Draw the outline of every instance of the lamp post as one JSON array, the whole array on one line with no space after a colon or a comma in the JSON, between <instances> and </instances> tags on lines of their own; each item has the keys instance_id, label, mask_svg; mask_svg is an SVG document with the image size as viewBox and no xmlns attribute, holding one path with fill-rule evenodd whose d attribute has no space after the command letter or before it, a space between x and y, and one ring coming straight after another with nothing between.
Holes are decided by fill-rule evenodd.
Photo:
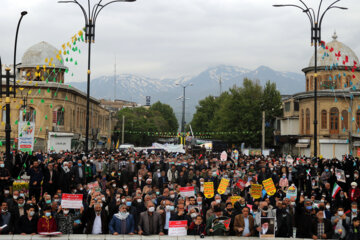
<instances>
[{"instance_id":1,"label":"lamp post","mask_svg":"<svg viewBox=\"0 0 360 240\"><path fill-rule=\"evenodd\" d=\"M317 123L318 125L317 118L317 50L318 46L321 42L321 27L323 19L326 13L331 9L340 9L345 10L348 8L336 6L336 4L342 0L337 0L329 5L322 12L322 6L323 0L320 1L317 11L312 8L310 8L305 4L304 0L299 0L300 5L292 4L282 4L272 5L275 7L295 7L300 9L306 14L309 19L311 27L311 46L314 46L315 57L314 66L314 122L313 120L314 128L314 157L317 157Z\"/></svg>"},{"instance_id":2,"label":"lamp post","mask_svg":"<svg viewBox=\"0 0 360 240\"><path fill-rule=\"evenodd\" d=\"M84 16L85 22L85 42L88 43L88 59L87 82L87 91L86 124L86 128L85 149L85 153L88 154L89 136L89 119L90 97L90 76L91 72L90 68L91 62L91 43L94 43L95 37L95 26L97 18L102 9L107 6L113 3L120 2L133 2L137 0L115 0L102 4L103 0L100 0L95 4L91 6L91 0L86 1L89 3L85 7L78 2L78 0L72 0L70 1L58 1L58 3L73 3L79 6ZM86 10L87 7L87 12Z\"/></svg>"},{"instance_id":3,"label":"lamp post","mask_svg":"<svg viewBox=\"0 0 360 240\"><path fill-rule=\"evenodd\" d=\"M189 86L193 86L192 82L185 85L176 83L178 84L175 85L181 86L183 89L183 96L178 98L178 99L182 99L182 114L181 129L181 133L184 133L185 129L185 103L186 99L185 96L186 92L186 88Z\"/></svg>"},{"instance_id":4,"label":"lamp post","mask_svg":"<svg viewBox=\"0 0 360 240\"><path fill-rule=\"evenodd\" d=\"M13 63L13 73L11 76L10 72L11 68L5 68L6 73L4 77L2 74L2 67L1 58L0 61L0 94L1 98L5 94L6 112L5 129L6 151L6 161L10 161L11 156L10 152L11 152L11 134L10 111L10 95L14 96L15 99L16 95L16 60L17 42L19 29L22 18L28 13L25 11L23 11L18 22L15 38L14 50ZM6 80L5 89L5 93L3 91L3 86L2 79L5 78ZM11 77L13 80L13 86L11 90L10 87L10 81Z\"/></svg>"}]
</instances>

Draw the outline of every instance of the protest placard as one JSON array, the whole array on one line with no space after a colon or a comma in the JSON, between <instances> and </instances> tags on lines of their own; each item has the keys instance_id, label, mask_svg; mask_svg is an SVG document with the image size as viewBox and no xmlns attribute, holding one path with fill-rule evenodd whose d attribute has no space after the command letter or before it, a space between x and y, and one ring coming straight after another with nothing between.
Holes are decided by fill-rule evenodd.
<instances>
[{"instance_id":1,"label":"protest placard","mask_svg":"<svg viewBox=\"0 0 360 240\"><path fill-rule=\"evenodd\" d=\"M187 228L186 230L187 224L187 220L183 220L185 221L169 221L169 226L168 235L171 236L186 236L187 234Z\"/></svg>"},{"instance_id":2,"label":"protest placard","mask_svg":"<svg viewBox=\"0 0 360 240\"><path fill-rule=\"evenodd\" d=\"M246 186L246 184L247 182L241 179L240 178L236 184L237 187L243 191Z\"/></svg>"},{"instance_id":3,"label":"protest placard","mask_svg":"<svg viewBox=\"0 0 360 240\"><path fill-rule=\"evenodd\" d=\"M206 198L212 198L214 195L214 186L213 182L204 182L204 194Z\"/></svg>"},{"instance_id":4,"label":"protest placard","mask_svg":"<svg viewBox=\"0 0 360 240\"><path fill-rule=\"evenodd\" d=\"M227 159L227 153L224 151L222 152L220 157L221 161L226 161Z\"/></svg>"},{"instance_id":5,"label":"protest placard","mask_svg":"<svg viewBox=\"0 0 360 240\"><path fill-rule=\"evenodd\" d=\"M241 196L231 196L231 202L234 207L235 202L239 201L241 198Z\"/></svg>"},{"instance_id":6,"label":"protest placard","mask_svg":"<svg viewBox=\"0 0 360 240\"><path fill-rule=\"evenodd\" d=\"M258 184L251 184L250 191L250 195L255 199L261 198L262 189L262 185Z\"/></svg>"},{"instance_id":7,"label":"protest placard","mask_svg":"<svg viewBox=\"0 0 360 240\"><path fill-rule=\"evenodd\" d=\"M223 178L222 178L217 190L217 191L219 194L223 194L225 193L227 188L229 184L229 179Z\"/></svg>"},{"instance_id":8,"label":"protest placard","mask_svg":"<svg viewBox=\"0 0 360 240\"><path fill-rule=\"evenodd\" d=\"M62 208L75 209L79 209L83 206L82 202L83 198L83 194L64 194L66 193L62 194L61 204Z\"/></svg>"},{"instance_id":9,"label":"protest placard","mask_svg":"<svg viewBox=\"0 0 360 240\"><path fill-rule=\"evenodd\" d=\"M264 238L275 239L275 219L273 218L268 218L262 217L261 220L261 231L259 232L260 238Z\"/></svg>"},{"instance_id":10,"label":"protest placard","mask_svg":"<svg viewBox=\"0 0 360 240\"><path fill-rule=\"evenodd\" d=\"M195 191L193 186L189 187L181 187L180 190L180 195L183 197L188 197L195 196Z\"/></svg>"},{"instance_id":11,"label":"protest placard","mask_svg":"<svg viewBox=\"0 0 360 240\"><path fill-rule=\"evenodd\" d=\"M269 196L273 196L276 192L276 188L272 179L273 178L269 178L269 179L264 180L262 183L266 192Z\"/></svg>"},{"instance_id":12,"label":"protest placard","mask_svg":"<svg viewBox=\"0 0 360 240\"><path fill-rule=\"evenodd\" d=\"M335 169L335 174L338 182L343 182L345 183L346 181L345 174L344 170L339 169Z\"/></svg>"},{"instance_id":13,"label":"protest placard","mask_svg":"<svg viewBox=\"0 0 360 240\"><path fill-rule=\"evenodd\" d=\"M291 199L296 200L297 196L297 190L296 186L292 185L287 189L286 196L287 199L288 197L291 201Z\"/></svg>"}]
</instances>

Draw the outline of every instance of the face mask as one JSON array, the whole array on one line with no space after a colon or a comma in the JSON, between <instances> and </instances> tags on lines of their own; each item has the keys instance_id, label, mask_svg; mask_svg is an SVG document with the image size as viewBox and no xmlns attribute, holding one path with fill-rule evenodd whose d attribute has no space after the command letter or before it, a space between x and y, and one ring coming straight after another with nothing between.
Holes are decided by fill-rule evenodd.
<instances>
[{"instance_id":1,"label":"face mask","mask_svg":"<svg viewBox=\"0 0 360 240\"><path fill-rule=\"evenodd\" d=\"M128 207L132 205L132 203L130 202L126 202L126 206L128 206Z\"/></svg>"},{"instance_id":2,"label":"face mask","mask_svg":"<svg viewBox=\"0 0 360 240\"><path fill-rule=\"evenodd\" d=\"M241 207L245 207L245 204L240 204ZM267 210L267 209L266 208L266 210Z\"/></svg>"},{"instance_id":3,"label":"face mask","mask_svg":"<svg viewBox=\"0 0 360 240\"><path fill-rule=\"evenodd\" d=\"M81 167L82 165L82 163L78 163L78 166Z\"/></svg>"},{"instance_id":4,"label":"face mask","mask_svg":"<svg viewBox=\"0 0 360 240\"><path fill-rule=\"evenodd\" d=\"M9 194L9 190L5 190L4 193L5 194Z\"/></svg>"},{"instance_id":5,"label":"face mask","mask_svg":"<svg viewBox=\"0 0 360 240\"><path fill-rule=\"evenodd\" d=\"M112 184L112 187L115 188L116 188L116 184Z\"/></svg>"},{"instance_id":6,"label":"face mask","mask_svg":"<svg viewBox=\"0 0 360 240\"><path fill-rule=\"evenodd\" d=\"M25 195L22 193L20 193L20 196L24 198L25 198Z\"/></svg>"},{"instance_id":7,"label":"face mask","mask_svg":"<svg viewBox=\"0 0 360 240\"><path fill-rule=\"evenodd\" d=\"M18 204L18 206L22 208L25 204L26 203L21 203L23 204Z\"/></svg>"},{"instance_id":8,"label":"face mask","mask_svg":"<svg viewBox=\"0 0 360 240\"><path fill-rule=\"evenodd\" d=\"M325 169L325 172L329 172L329 169Z\"/></svg>"},{"instance_id":9,"label":"face mask","mask_svg":"<svg viewBox=\"0 0 360 240\"><path fill-rule=\"evenodd\" d=\"M326 205L326 208L327 210L330 209L330 205Z\"/></svg>"},{"instance_id":10,"label":"face mask","mask_svg":"<svg viewBox=\"0 0 360 240\"><path fill-rule=\"evenodd\" d=\"M308 210L312 210L312 206L306 206L307 211Z\"/></svg>"},{"instance_id":11,"label":"face mask","mask_svg":"<svg viewBox=\"0 0 360 240\"><path fill-rule=\"evenodd\" d=\"M197 215L197 213L191 213L191 218L195 218Z\"/></svg>"},{"instance_id":12,"label":"face mask","mask_svg":"<svg viewBox=\"0 0 360 240\"><path fill-rule=\"evenodd\" d=\"M59 202L61 200L57 199L54 199L55 202Z\"/></svg>"},{"instance_id":13,"label":"face mask","mask_svg":"<svg viewBox=\"0 0 360 240\"><path fill-rule=\"evenodd\" d=\"M34 216L35 212L34 211L30 211L29 214L31 217Z\"/></svg>"},{"instance_id":14,"label":"face mask","mask_svg":"<svg viewBox=\"0 0 360 240\"><path fill-rule=\"evenodd\" d=\"M142 199L137 199L137 202L140 203L142 202Z\"/></svg>"},{"instance_id":15,"label":"face mask","mask_svg":"<svg viewBox=\"0 0 360 240\"><path fill-rule=\"evenodd\" d=\"M150 212L154 212L155 210L155 208L153 207L149 207L148 211Z\"/></svg>"},{"instance_id":16,"label":"face mask","mask_svg":"<svg viewBox=\"0 0 360 240\"><path fill-rule=\"evenodd\" d=\"M218 200L215 200L217 204L221 203L221 199L216 199Z\"/></svg>"},{"instance_id":17,"label":"face mask","mask_svg":"<svg viewBox=\"0 0 360 240\"><path fill-rule=\"evenodd\" d=\"M202 205L202 204L201 200L199 203L198 201L198 205Z\"/></svg>"},{"instance_id":18,"label":"face mask","mask_svg":"<svg viewBox=\"0 0 360 240\"><path fill-rule=\"evenodd\" d=\"M18 196L14 195L13 197L16 201L18 198Z\"/></svg>"},{"instance_id":19,"label":"face mask","mask_svg":"<svg viewBox=\"0 0 360 240\"><path fill-rule=\"evenodd\" d=\"M175 195L173 193L171 196L170 194L170 198L174 199L175 197Z\"/></svg>"},{"instance_id":20,"label":"face mask","mask_svg":"<svg viewBox=\"0 0 360 240\"><path fill-rule=\"evenodd\" d=\"M352 212L356 213L357 211L357 209L352 209Z\"/></svg>"},{"instance_id":21,"label":"face mask","mask_svg":"<svg viewBox=\"0 0 360 240\"><path fill-rule=\"evenodd\" d=\"M120 215L124 216L127 215L127 212L120 212Z\"/></svg>"},{"instance_id":22,"label":"face mask","mask_svg":"<svg viewBox=\"0 0 360 240\"><path fill-rule=\"evenodd\" d=\"M125 203L126 199L124 198L120 200L122 201L120 202Z\"/></svg>"},{"instance_id":23,"label":"face mask","mask_svg":"<svg viewBox=\"0 0 360 240\"><path fill-rule=\"evenodd\" d=\"M69 210L63 210L63 212L66 216L69 212Z\"/></svg>"},{"instance_id":24,"label":"face mask","mask_svg":"<svg viewBox=\"0 0 360 240\"><path fill-rule=\"evenodd\" d=\"M83 188L81 186L80 191L83 191Z\"/></svg>"},{"instance_id":25,"label":"face mask","mask_svg":"<svg viewBox=\"0 0 360 240\"><path fill-rule=\"evenodd\" d=\"M51 202L51 200L46 200L46 204L50 204Z\"/></svg>"},{"instance_id":26,"label":"face mask","mask_svg":"<svg viewBox=\"0 0 360 240\"><path fill-rule=\"evenodd\" d=\"M285 177L287 176L282 176L283 179L287 178Z\"/></svg>"},{"instance_id":27,"label":"face mask","mask_svg":"<svg viewBox=\"0 0 360 240\"><path fill-rule=\"evenodd\" d=\"M51 215L51 213L50 212L46 212L45 215L46 217L50 217Z\"/></svg>"},{"instance_id":28,"label":"face mask","mask_svg":"<svg viewBox=\"0 0 360 240\"><path fill-rule=\"evenodd\" d=\"M342 211L338 211L338 215L341 216L345 213Z\"/></svg>"},{"instance_id":29,"label":"face mask","mask_svg":"<svg viewBox=\"0 0 360 240\"><path fill-rule=\"evenodd\" d=\"M295 202L291 202L290 205L294 206L295 204Z\"/></svg>"},{"instance_id":30,"label":"face mask","mask_svg":"<svg viewBox=\"0 0 360 240\"><path fill-rule=\"evenodd\" d=\"M159 195L161 193L157 191L156 194L157 195Z\"/></svg>"},{"instance_id":31,"label":"face mask","mask_svg":"<svg viewBox=\"0 0 360 240\"><path fill-rule=\"evenodd\" d=\"M3 168L6 166L4 164L0 164L0 167Z\"/></svg>"}]
</instances>

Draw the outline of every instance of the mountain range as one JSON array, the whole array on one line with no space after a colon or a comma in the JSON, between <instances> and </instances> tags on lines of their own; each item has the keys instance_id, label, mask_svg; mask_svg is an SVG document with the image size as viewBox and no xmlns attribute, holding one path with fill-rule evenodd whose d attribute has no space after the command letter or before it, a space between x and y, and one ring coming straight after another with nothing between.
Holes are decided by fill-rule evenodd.
<instances>
[{"instance_id":1,"label":"mountain range","mask_svg":"<svg viewBox=\"0 0 360 240\"><path fill-rule=\"evenodd\" d=\"M144 105L147 96L151 96L151 103L158 101L171 105L178 119L181 119L182 109L182 100L176 99L183 95L183 89L179 85L185 85L191 83L193 85L186 88L186 122L191 121L192 117L196 110L196 106L200 100L210 95L214 96L218 96L220 92L220 78L221 80L221 88L224 92L234 85L241 86L244 78L248 78L254 80L258 80L263 87L268 80L276 83L277 89L284 95L304 91L305 87L305 79L304 74L277 71L265 66L261 66L253 70L251 70L235 66L221 65L209 68L197 75L191 76L185 76L173 79L157 79L131 74L124 74L116 75L116 86L114 86L114 76L102 76L91 80L91 96L101 99L114 99L115 94L114 89L116 92L116 99L131 101ZM70 84L82 91L86 92L87 82L71 82Z\"/></svg>"}]
</instances>

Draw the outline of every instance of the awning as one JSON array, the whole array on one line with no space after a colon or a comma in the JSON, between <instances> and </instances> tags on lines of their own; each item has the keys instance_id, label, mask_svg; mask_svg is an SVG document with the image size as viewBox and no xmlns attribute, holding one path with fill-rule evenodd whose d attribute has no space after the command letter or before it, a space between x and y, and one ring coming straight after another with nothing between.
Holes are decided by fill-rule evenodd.
<instances>
[{"instance_id":1,"label":"awning","mask_svg":"<svg viewBox=\"0 0 360 240\"><path fill-rule=\"evenodd\" d=\"M305 144L309 144L310 143L310 139L298 139L298 143Z\"/></svg>"},{"instance_id":2,"label":"awning","mask_svg":"<svg viewBox=\"0 0 360 240\"><path fill-rule=\"evenodd\" d=\"M359 147L360 145L360 141L354 141L353 144L354 147Z\"/></svg>"},{"instance_id":3,"label":"awning","mask_svg":"<svg viewBox=\"0 0 360 240\"><path fill-rule=\"evenodd\" d=\"M310 145L309 144L303 143L298 143L294 146L300 148L306 148Z\"/></svg>"},{"instance_id":4,"label":"awning","mask_svg":"<svg viewBox=\"0 0 360 240\"><path fill-rule=\"evenodd\" d=\"M342 139L319 139L319 143L322 144L348 144L348 140Z\"/></svg>"}]
</instances>

